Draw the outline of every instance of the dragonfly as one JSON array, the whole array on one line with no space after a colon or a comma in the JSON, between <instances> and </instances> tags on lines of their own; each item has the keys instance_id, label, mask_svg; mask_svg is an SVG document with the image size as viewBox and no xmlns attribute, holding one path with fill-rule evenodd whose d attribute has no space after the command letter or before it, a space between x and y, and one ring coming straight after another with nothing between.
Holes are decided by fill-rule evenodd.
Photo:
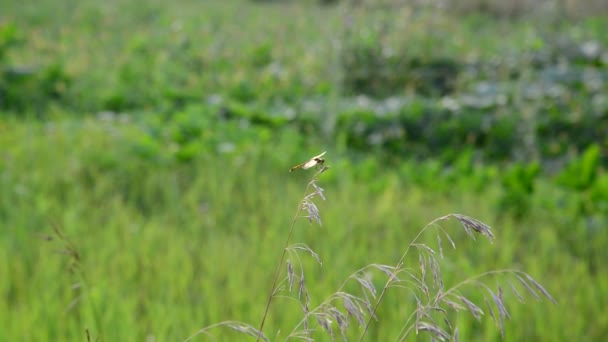
<instances>
[{"instance_id":1,"label":"dragonfly","mask_svg":"<svg viewBox=\"0 0 608 342\"><path fill-rule=\"evenodd\" d=\"M326 154L326 150L320 154L311 158L310 160L294 166L290 169L290 172L293 172L294 170L301 169L306 170L311 168L315 166L322 165L326 162L324 158L321 158Z\"/></svg>"}]
</instances>

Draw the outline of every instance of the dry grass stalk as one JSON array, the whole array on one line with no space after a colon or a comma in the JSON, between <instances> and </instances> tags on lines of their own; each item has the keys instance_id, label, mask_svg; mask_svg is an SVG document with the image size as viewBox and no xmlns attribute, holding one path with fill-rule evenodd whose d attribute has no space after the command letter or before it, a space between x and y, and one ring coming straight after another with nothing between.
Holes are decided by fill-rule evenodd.
<instances>
[{"instance_id":1,"label":"dry grass stalk","mask_svg":"<svg viewBox=\"0 0 608 342\"><path fill-rule=\"evenodd\" d=\"M51 222L53 232L53 236L44 236L43 239L51 243L57 242L62 247L54 252L59 254L66 255L68 259L68 271L72 274L76 274L77 282L71 285L71 290L81 292L67 305L65 312L70 311L78 305L90 292L90 284L84 267L83 267L81 254L74 243L71 240L62 230L57 222ZM89 298L88 302L93 318L96 330L99 332L101 331L101 322L99 313L95 302ZM85 334L88 341L92 340L90 330L86 327ZM95 341L102 339L100 332Z\"/></svg>"},{"instance_id":2,"label":"dry grass stalk","mask_svg":"<svg viewBox=\"0 0 608 342\"><path fill-rule=\"evenodd\" d=\"M272 301L276 292L281 268L285 260L286 253L290 250L290 243L297 219L301 217L307 218L310 222L315 221L320 225L322 224L319 212L317 207L313 200L318 196L325 201L324 190L317 185L318 176L328 170L328 166L324 165L325 161L322 157L326 153L324 152L309 160L308 162L294 166L289 171L293 171L299 168L306 169L316 166L320 167L313 176L306 189L305 195L301 201L297 211L293 218L290 229L273 278L270 294L268 298L265 310L258 330L262 333ZM300 284L298 298L301 300L303 293L308 299L308 293L305 288L304 275L302 268L300 279ZM317 255L311 249L306 246L305 250L312 252L311 255L320 262ZM305 305L308 306L308 300L307 298ZM258 335L258 341L262 336ZM313 191L309 193L311 187ZM307 215L302 215L304 211ZM298 245L301 247L306 245ZM297 251L297 248L292 249Z\"/></svg>"}]
</instances>

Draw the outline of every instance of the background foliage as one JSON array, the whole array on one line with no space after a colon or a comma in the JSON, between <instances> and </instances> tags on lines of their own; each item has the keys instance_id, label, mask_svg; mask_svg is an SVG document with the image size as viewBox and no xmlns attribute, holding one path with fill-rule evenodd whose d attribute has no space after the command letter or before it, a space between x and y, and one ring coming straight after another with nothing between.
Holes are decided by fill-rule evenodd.
<instances>
[{"instance_id":1,"label":"background foliage","mask_svg":"<svg viewBox=\"0 0 608 342\"><path fill-rule=\"evenodd\" d=\"M296 238L314 247L324 261L323 268L308 264L312 300L322 301L353 271L371 262L390 263L398 259L406 245L426 222L449 212L461 212L488 222L496 231L496 244L470 243L463 235L443 262L448 284L493 268L516 267L531 273L557 298L559 306L544 303L515 304L516 298L507 298L513 319L506 324L506 340L603 340L608 334L608 315L601 305L608 301L607 252L608 177L606 173L608 138L608 49L606 6L600 1L512 1L509 6L497 1L436 2L358 1L155 1L43 1L0 4L0 261L0 325L7 327L0 335L8 339L43 340L85 340L85 328L106 340L183 339L206 325L232 318L257 324L287 226L305 185L306 175L286 173L291 165L326 149L331 170L320 180L329 198L321 207L324 228L302 225ZM384 341L400 330L399 319L416 304L394 302L384 307L371 338ZM458 318L461 340L495 340L501 334L493 325L464 315ZM59 226L77 247L86 284L64 254L65 246L50 234ZM272 311L268 332L297 322L298 309L284 305ZM240 337L230 331L217 330L219 339Z\"/></svg>"}]
</instances>

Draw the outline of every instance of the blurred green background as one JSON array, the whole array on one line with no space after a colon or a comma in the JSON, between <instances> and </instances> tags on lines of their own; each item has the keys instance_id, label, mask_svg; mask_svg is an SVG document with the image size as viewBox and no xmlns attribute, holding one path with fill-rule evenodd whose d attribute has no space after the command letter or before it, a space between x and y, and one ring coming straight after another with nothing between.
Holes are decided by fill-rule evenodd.
<instances>
[{"instance_id":1,"label":"blurred green background","mask_svg":"<svg viewBox=\"0 0 608 342\"><path fill-rule=\"evenodd\" d=\"M205 326L229 319L259 324L284 240L311 173L287 173L291 166L325 150L330 170L319 179L328 199L319 203L323 227L299 221L292 241L306 243L322 257L323 267L304 259L312 306L324 301L352 273L369 263L394 264L421 228L435 217L454 212L476 217L494 227L495 242L473 241L455 224L444 224L458 246L440 261L446 286L491 269L512 268L528 271L559 301L558 305L530 298L522 305L511 291L504 294L512 318L505 322L505 341L602 341L608 337L608 251L608 34L608 5L600 0L491 1L306 0L280 1L39 0L35 2L6 0L0 4L0 324L0 341L79 341L99 338L104 341L152 341L183 340ZM381 307L367 340L394 340L416 303L396 291ZM302 316L298 303L278 300L273 306L264 332L274 340L283 340ZM453 315L462 341L500 340L500 332L489 317L478 323L467 311ZM244 340L247 336L225 329L212 330L218 340ZM78 252L78 261L55 232L59 227ZM435 235L430 234L427 243L436 247ZM384 280L377 274L373 281L380 287ZM352 337L363 331L355 326Z\"/></svg>"}]
</instances>

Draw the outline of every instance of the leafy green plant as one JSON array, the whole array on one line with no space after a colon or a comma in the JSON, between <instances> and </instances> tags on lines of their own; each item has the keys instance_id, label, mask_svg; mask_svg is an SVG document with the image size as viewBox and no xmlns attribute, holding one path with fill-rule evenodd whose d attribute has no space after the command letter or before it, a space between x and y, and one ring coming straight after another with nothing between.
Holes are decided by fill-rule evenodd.
<instances>
[{"instance_id":1,"label":"leafy green plant","mask_svg":"<svg viewBox=\"0 0 608 342\"><path fill-rule=\"evenodd\" d=\"M599 237L605 233L605 222L606 204L608 200L605 192L606 188L606 176L601 173L601 151L599 145L590 145L579 157L573 159L561 173L556 178L557 183L568 190L568 200L574 204L576 217L582 217L582 222L576 224L574 230L570 225L566 228L570 237L567 241L571 250L578 255L583 255L588 262L590 270L595 271L597 267L596 260L600 260L600 256L605 254L605 248L596 242L603 240Z\"/></svg>"},{"instance_id":2,"label":"leafy green plant","mask_svg":"<svg viewBox=\"0 0 608 342\"><path fill-rule=\"evenodd\" d=\"M598 145L593 144L584 151L580 157L573 159L557 178L557 183L569 189L584 192L590 190L595 184L598 174L600 162L600 149Z\"/></svg>"},{"instance_id":3,"label":"leafy green plant","mask_svg":"<svg viewBox=\"0 0 608 342\"><path fill-rule=\"evenodd\" d=\"M57 102L65 99L73 78L67 72L64 64L58 61L42 66L19 65L9 62L7 57L9 50L26 43L15 25L9 23L0 26L0 109L18 112L34 111L38 115L50 103Z\"/></svg>"},{"instance_id":4,"label":"leafy green plant","mask_svg":"<svg viewBox=\"0 0 608 342\"><path fill-rule=\"evenodd\" d=\"M65 69L63 64L59 62L52 63L43 67L27 66L23 65L17 66L8 62L7 55L9 50L20 44L24 44L16 26L9 23L0 26L0 109L22 112L34 110L38 115L47 104L65 97L71 82L71 78Z\"/></svg>"},{"instance_id":5,"label":"leafy green plant","mask_svg":"<svg viewBox=\"0 0 608 342\"><path fill-rule=\"evenodd\" d=\"M19 41L17 28L14 24L8 23L0 25L0 66L5 67L4 62L5 64L5 59L9 49L16 45Z\"/></svg>"},{"instance_id":6,"label":"leafy green plant","mask_svg":"<svg viewBox=\"0 0 608 342\"><path fill-rule=\"evenodd\" d=\"M515 164L505 171L501 176L501 182L503 189L503 195L499 202L499 212L505 211L520 219L526 216L530 212L531 199L534 192L535 181L540 171L540 165L537 163L532 163L527 165Z\"/></svg>"}]
</instances>

